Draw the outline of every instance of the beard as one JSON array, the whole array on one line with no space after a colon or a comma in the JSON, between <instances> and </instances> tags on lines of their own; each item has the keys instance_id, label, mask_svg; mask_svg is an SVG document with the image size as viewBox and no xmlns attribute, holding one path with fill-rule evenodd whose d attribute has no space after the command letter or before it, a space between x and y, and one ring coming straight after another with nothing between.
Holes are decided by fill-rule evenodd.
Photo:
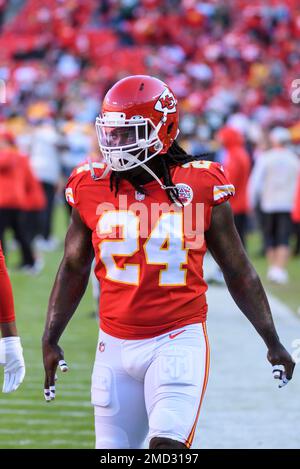
<instances>
[{"instance_id":1,"label":"beard","mask_svg":"<svg viewBox=\"0 0 300 469\"><path fill-rule=\"evenodd\" d=\"M120 179L125 179L136 187L147 183L153 180L153 177L141 166L137 166L137 167L123 171L117 171L115 172L119 180ZM163 169L162 165L161 160L165 155L158 154L144 164L151 169L159 178L163 176Z\"/></svg>"}]
</instances>

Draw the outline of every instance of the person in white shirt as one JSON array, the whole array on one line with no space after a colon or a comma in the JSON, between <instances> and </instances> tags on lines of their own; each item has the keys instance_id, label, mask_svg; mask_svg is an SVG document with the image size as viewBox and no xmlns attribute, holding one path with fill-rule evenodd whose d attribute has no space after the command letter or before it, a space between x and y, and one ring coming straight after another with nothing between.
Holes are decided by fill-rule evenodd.
<instances>
[{"instance_id":1,"label":"person in white shirt","mask_svg":"<svg viewBox=\"0 0 300 469\"><path fill-rule=\"evenodd\" d=\"M52 235L52 220L55 194L61 175L61 165L59 148L61 137L50 120L45 120L33 131L30 149L30 163L37 178L42 184L46 197L47 203L42 215L40 231L41 237L39 247L44 250L52 250L55 246L55 240Z\"/></svg>"},{"instance_id":2,"label":"person in white shirt","mask_svg":"<svg viewBox=\"0 0 300 469\"><path fill-rule=\"evenodd\" d=\"M288 282L288 274L286 269L290 251L289 244L292 229L291 216L296 188L296 184L299 167L299 163L297 155L288 148L290 137L288 129L281 127L277 127L271 130L269 137L271 146L270 149L262 153L256 162L251 175L249 183L249 194L250 204L253 208L259 204L263 215L263 233L269 267L268 272L268 279L275 283L284 284Z\"/></svg>"}]
</instances>

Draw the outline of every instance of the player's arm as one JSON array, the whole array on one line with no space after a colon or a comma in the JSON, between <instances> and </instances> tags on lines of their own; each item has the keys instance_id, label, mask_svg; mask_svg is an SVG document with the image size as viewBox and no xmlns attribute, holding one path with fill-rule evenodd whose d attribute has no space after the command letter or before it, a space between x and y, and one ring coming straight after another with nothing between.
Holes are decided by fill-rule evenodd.
<instances>
[{"instance_id":1,"label":"player's arm","mask_svg":"<svg viewBox=\"0 0 300 469\"><path fill-rule=\"evenodd\" d=\"M18 335L15 319L14 305L12 289L9 277L7 271L3 254L0 246L0 327L2 339L0 341L0 364L4 366L4 373L3 392L7 393L15 391L21 384L25 376L25 365L23 355L23 351L20 338Z\"/></svg>"},{"instance_id":2,"label":"player's arm","mask_svg":"<svg viewBox=\"0 0 300 469\"><path fill-rule=\"evenodd\" d=\"M235 227L232 213L229 201L220 205L213 207L210 227L205 236L208 247L216 261L222 270L227 286L235 302L241 310L253 325L264 341L268 349L267 357L272 365L283 365L285 369L286 378L291 380L295 364L290 355L281 343L275 328L269 304L264 290L260 280L254 268L248 258Z\"/></svg>"},{"instance_id":3,"label":"player's arm","mask_svg":"<svg viewBox=\"0 0 300 469\"><path fill-rule=\"evenodd\" d=\"M67 369L62 363L64 359L63 351L58 344L60 338L67 325L74 313L86 289L88 283L93 255L91 232L82 221L77 210L73 207L70 225L66 237L64 255L58 271L50 297L45 328L42 340L43 356L45 372L45 396L46 400L52 400L55 396L55 374L57 366L59 362L63 371Z\"/></svg>"}]
</instances>

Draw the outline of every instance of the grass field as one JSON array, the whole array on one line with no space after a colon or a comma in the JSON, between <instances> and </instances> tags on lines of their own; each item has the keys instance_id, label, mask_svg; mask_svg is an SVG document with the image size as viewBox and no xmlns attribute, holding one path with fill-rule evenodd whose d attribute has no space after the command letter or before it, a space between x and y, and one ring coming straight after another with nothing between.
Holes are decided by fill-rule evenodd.
<instances>
[{"instance_id":1,"label":"grass field","mask_svg":"<svg viewBox=\"0 0 300 469\"><path fill-rule=\"evenodd\" d=\"M255 233L249 236L248 243L249 255L257 271L258 272L267 291L278 298L284 303L289 306L292 311L300 318L300 292L299 288L300 266L300 257L291 257L288 266L289 277L290 279L288 285L282 286L270 284L266 279L267 265L265 258L256 256L261 244L259 233Z\"/></svg>"},{"instance_id":2,"label":"grass field","mask_svg":"<svg viewBox=\"0 0 300 469\"><path fill-rule=\"evenodd\" d=\"M46 404L43 395L43 373L40 342L42 334L49 294L62 253L62 248L55 253L45 254L46 266L42 274L36 277L29 277L13 272L13 266L17 261L15 252L8 258L14 290L19 331L23 342L27 367L26 379L22 387L12 395L0 394L0 448L94 448L93 412L90 402L90 380L97 337L97 324L91 313L93 309L92 290L89 288L80 306L63 337L61 343L65 351L65 356L70 368L69 373L63 375L59 372L57 386L57 400ZM300 260L292 260L290 267L291 282L289 286L272 289L273 293L283 300L295 310L300 305L298 281L300 266ZM55 224L56 235L62 240L66 229L66 217L61 207L56 211ZM264 280L266 269L265 260L253 258L255 265ZM258 249L258 239L256 234L249 239L249 249L252 256ZM2 388L2 373L0 373L0 384Z\"/></svg>"},{"instance_id":3,"label":"grass field","mask_svg":"<svg viewBox=\"0 0 300 469\"><path fill-rule=\"evenodd\" d=\"M11 272L14 290L19 332L22 337L27 367L26 379L22 387L14 394L7 395L0 393L0 448L92 448L94 444L93 419L93 412L90 402L90 380L97 337L97 322L90 316L93 306L92 295L89 289L70 325L63 337L62 343L65 353L65 357L70 367L69 373L63 374L58 371L57 394L56 402L46 403L43 397L43 372L40 343L43 330L49 294L62 254L62 249L58 252L46 254L45 259L46 267L42 274L36 277L31 277ZM59 209L56 214L56 232L62 239L66 226L65 214ZM15 255L12 255L10 266L15 263ZM2 388L2 372L0 379Z\"/></svg>"}]
</instances>

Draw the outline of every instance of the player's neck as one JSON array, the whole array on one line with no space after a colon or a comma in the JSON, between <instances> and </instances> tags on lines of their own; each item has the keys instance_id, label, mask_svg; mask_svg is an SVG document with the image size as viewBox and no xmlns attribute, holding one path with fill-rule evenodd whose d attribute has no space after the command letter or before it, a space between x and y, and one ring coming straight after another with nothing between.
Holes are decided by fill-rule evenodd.
<instances>
[{"instance_id":1,"label":"player's neck","mask_svg":"<svg viewBox=\"0 0 300 469\"><path fill-rule=\"evenodd\" d=\"M141 186L146 184L154 180L154 179L151 174L149 174L143 167L139 167L129 172L128 170L128 176L127 178L125 174L125 178L131 181L137 182ZM160 179L163 175L163 166L162 166L160 158L162 157L161 155L157 155L147 162L146 164Z\"/></svg>"}]
</instances>

